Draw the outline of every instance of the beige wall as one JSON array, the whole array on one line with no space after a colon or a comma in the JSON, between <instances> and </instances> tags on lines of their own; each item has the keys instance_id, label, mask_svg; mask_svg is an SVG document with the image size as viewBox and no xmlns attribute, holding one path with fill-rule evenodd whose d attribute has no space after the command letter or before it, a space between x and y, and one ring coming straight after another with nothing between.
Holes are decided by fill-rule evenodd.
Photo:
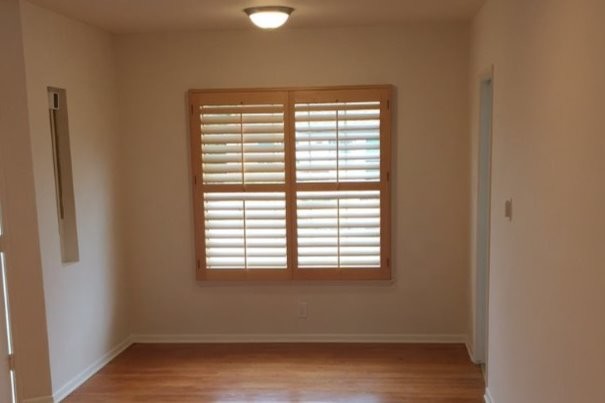
<instances>
[{"instance_id":1,"label":"beige wall","mask_svg":"<svg viewBox=\"0 0 605 403\"><path fill-rule=\"evenodd\" d=\"M119 145L115 59L112 38L109 34L23 2L23 19L24 43L38 217L48 323L53 391L61 395L66 384L99 359L129 335L124 267L121 258L117 197L119 174L117 162ZM72 162L80 254L80 262L71 264L61 263L51 141L46 90L48 85L65 88L67 93Z\"/></svg>"},{"instance_id":2,"label":"beige wall","mask_svg":"<svg viewBox=\"0 0 605 403\"><path fill-rule=\"evenodd\" d=\"M2 205L3 224L7 239L6 252L7 272L12 319L16 366L18 377L18 394L20 399L50 396L51 387L42 273L38 237L29 125L19 2L15 0L0 0L0 47L2 54L0 65L0 86L3 95L0 99L0 201Z\"/></svg>"},{"instance_id":3,"label":"beige wall","mask_svg":"<svg viewBox=\"0 0 605 403\"><path fill-rule=\"evenodd\" d=\"M605 365L605 249L602 244L605 239L605 204L603 112L605 49L605 2L598 0L489 0L474 22L473 34L472 70L474 79L492 62L495 66L495 115L494 120L492 241L488 367L488 387L495 403L591 403L603 401ZM503 205L506 198L514 199L514 220L508 223L503 216ZM472 122L478 121L475 95ZM472 136L476 156L477 133L475 129ZM479 94L476 85L472 95Z\"/></svg>"},{"instance_id":4,"label":"beige wall","mask_svg":"<svg viewBox=\"0 0 605 403\"><path fill-rule=\"evenodd\" d=\"M135 334L166 334L293 334L385 335L465 335L467 328L468 256L468 137L467 116L469 37L467 25L442 23L391 28L285 30L275 33L252 31L231 31L119 36L118 47L120 101L125 209L123 219L127 263L133 279L132 299ZM359 84L394 84L398 90L394 148L394 283L377 285L359 284L198 285L194 280L193 225L185 93L190 88L264 87ZM297 319L297 303L303 300L309 303L309 319Z\"/></svg>"}]
</instances>

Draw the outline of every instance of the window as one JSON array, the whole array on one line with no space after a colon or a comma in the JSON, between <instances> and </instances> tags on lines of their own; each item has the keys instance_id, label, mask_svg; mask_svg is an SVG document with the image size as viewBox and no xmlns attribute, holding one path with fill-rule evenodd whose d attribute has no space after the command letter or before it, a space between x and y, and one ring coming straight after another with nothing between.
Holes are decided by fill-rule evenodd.
<instances>
[{"instance_id":1,"label":"window","mask_svg":"<svg viewBox=\"0 0 605 403\"><path fill-rule=\"evenodd\" d=\"M278 90L190 90L192 169L198 280L366 280L390 278L390 108L391 88L387 86Z\"/></svg>"}]
</instances>

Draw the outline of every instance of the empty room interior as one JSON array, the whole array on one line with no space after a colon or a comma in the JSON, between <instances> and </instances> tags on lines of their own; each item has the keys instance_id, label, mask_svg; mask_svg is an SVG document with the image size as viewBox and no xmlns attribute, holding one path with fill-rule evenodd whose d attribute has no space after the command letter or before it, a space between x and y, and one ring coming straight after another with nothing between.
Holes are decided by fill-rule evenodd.
<instances>
[{"instance_id":1,"label":"empty room interior","mask_svg":"<svg viewBox=\"0 0 605 403\"><path fill-rule=\"evenodd\" d=\"M0 403L107 402L605 403L605 0L0 0L0 329Z\"/></svg>"}]
</instances>

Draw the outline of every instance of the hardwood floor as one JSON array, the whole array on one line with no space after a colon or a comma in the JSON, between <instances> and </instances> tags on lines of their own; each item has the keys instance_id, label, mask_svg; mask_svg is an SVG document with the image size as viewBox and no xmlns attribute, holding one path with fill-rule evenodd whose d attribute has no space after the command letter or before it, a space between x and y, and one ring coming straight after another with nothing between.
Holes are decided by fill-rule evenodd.
<instances>
[{"instance_id":1,"label":"hardwood floor","mask_svg":"<svg viewBox=\"0 0 605 403\"><path fill-rule=\"evenodd\" d=\"M481 403L484 386L480 368L471 363L464 345L393 344L186 344L172 345L134 344L73 393L63 402L184 402L329 402L374 403L384 402L411 403Z\"/></svg>"}]
</instances>

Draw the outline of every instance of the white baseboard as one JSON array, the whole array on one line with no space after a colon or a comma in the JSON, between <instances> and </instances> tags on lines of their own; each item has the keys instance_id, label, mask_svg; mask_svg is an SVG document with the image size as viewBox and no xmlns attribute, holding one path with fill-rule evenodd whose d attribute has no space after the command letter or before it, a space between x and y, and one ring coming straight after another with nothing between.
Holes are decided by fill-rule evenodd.
<instances>
[{"instance_id":1,"label":"white baseboard","mask_svg":"<svg viewBox=\"0 0 605 403\"><path fill-rule=\"evenodd\" d=\"M96 361L61 387L56 391L53 391L53 398L48 402L55 402L57 403L64 399L75 390L122 352L133 344L132 337L128 337ZM35 401L27 401L31 403Z\"/></svg>"},{"instance_id":2,"label":"white baseboard","mask_svg":"<svg viewBox=\"0 0 605 403\"><path fill-rule=\"evenodd\" d=\"M486 388L484 397L485 403L495 403L495 401L491 395L491 394L488 388Z\"/></svg>"},{"instance_id":3,"label":"white baseboard","mask_svg":"<svg viewBox=\"0 0 605 403\"><path fill-rule=\"evenodd\" d=\"M477 365L485 364L485 361L483 357L479 357L475 352L474 348L470 340L467 340L466 345L467 350L470 358L473 363Z\"/></svg>"},{"instance_id":4,"label":"white baseboard","mask_svg":"<svg viewBox=\"0 0 605 403\"><path fill-rule=\"evenodd\" d=\"M475 361L474 356L473 349L471 343L467 340L465 341L465 345L467 352L467 353L471 361L475 364L479 364L479 363Z\"/></svg>"},{"instance_id":5,"label":"white baseboard","mask_svg":"<svg viewBox=\"0 0 605 403\"><path fill-rule=\"evenodd\" d=\"M133 343L425 343L460 344L466 343L466 335L444 334L440 335L430 334L321 334L140 334L131 336Z\"/></svg>"},{"instance_id":6,"label":"white baseboard","mask_svg":"<svg viewBox=\"0 0 605 403\"><path fill-rule=\"evenodd\" d=\"M23 402L24 403L55 403L52 396L43 396L45 397L40 397L28 399L24 399Z\"/></svg>"}]
</instances>

